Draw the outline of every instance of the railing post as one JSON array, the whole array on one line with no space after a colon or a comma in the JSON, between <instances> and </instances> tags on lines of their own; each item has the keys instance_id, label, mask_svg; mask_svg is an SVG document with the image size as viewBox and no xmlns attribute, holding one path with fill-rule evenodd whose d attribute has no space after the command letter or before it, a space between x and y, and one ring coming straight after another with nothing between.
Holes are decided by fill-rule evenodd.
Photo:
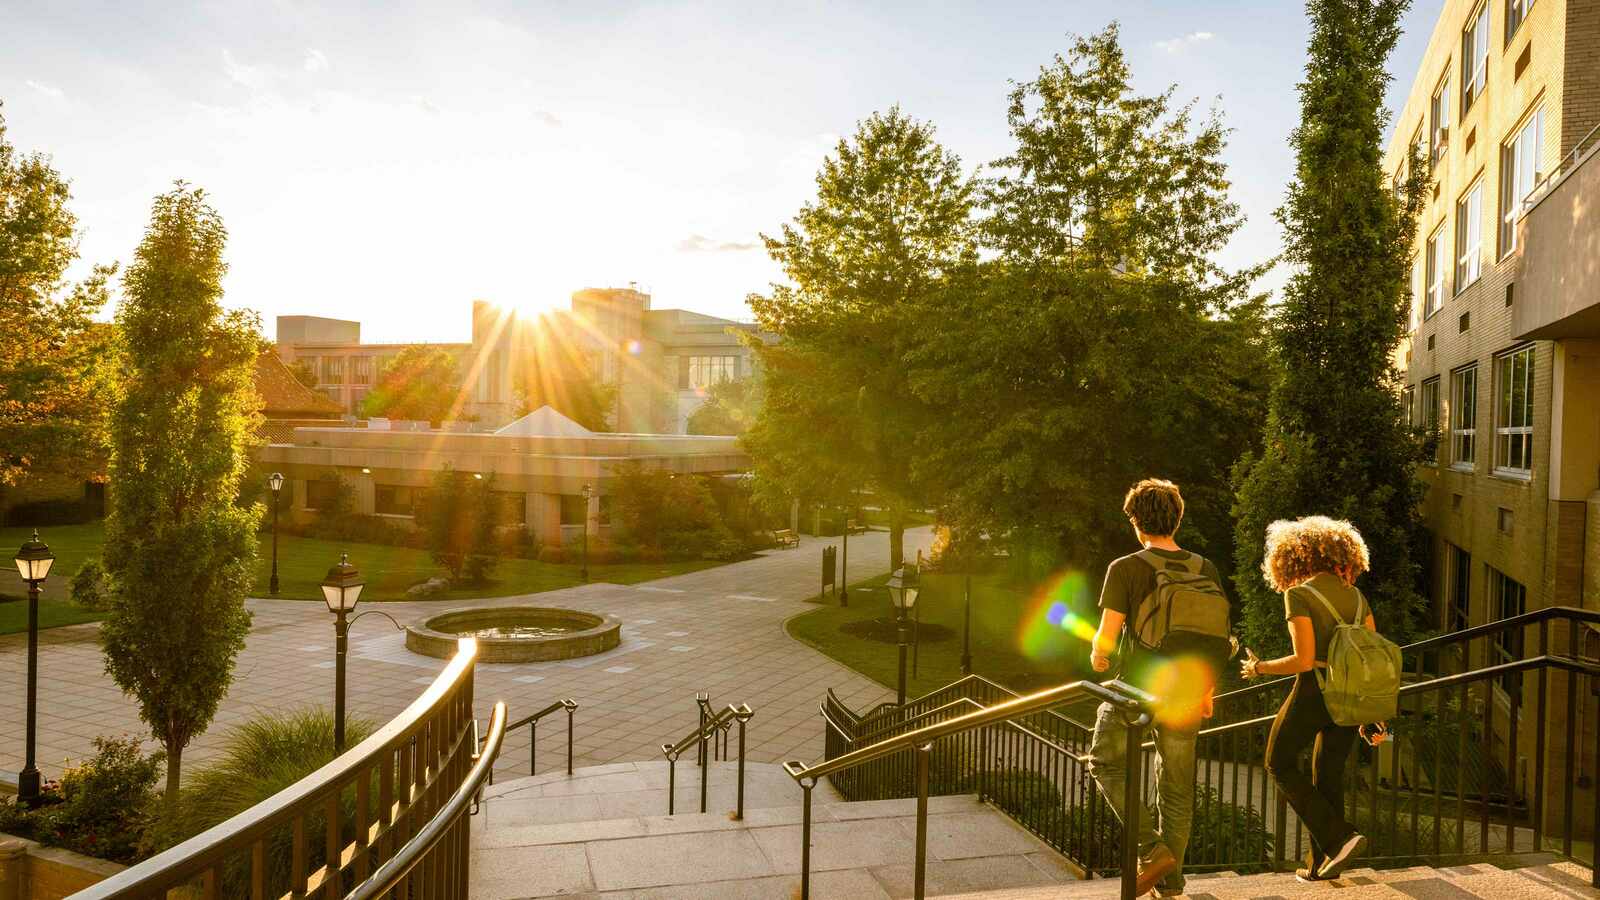
<instances>
[{"instance_id":1,"label":"railing post","mask_svg":"<svg viewBox=\"0 0 1600 900\"><path fill-rule=\"evenodd\" d=\"M812 812L812 791L816 781L808 783L806 779L802 779L803 801L802 836L800 900L809 900L810 863Z\"/></svg>"},{"instance_id":2,"label":"railing post","mask_svg":"<svg viewBox=\"0 0 1600 900\"><path fill-rule=\"evenodd\" d=\"M668 755L669 767L669 788L668 792L669 806L668 816L675 814L675 777L676 755Z\"/></svg>"},{"instance_id":3,"label":"railing post","mask_svg":"<svg viewBox=\"0 0 1600 900\"><path fill-rule=\"evenodd\" d=\"M746 726L753 713L747 706L743 706L735 715L737 719L739 731L738 746L738 761L737 802L735 820L742 820L744 816L746 745Z\"/></svg>"},{"instance_id":4,"label":"railing post","mask_svg":"<svg viewBox=\"0 0 1600 900\"><path fill-rule=\"evenodd\" d=\"M1135 709L1124 710L1126 718L1126 774L1124 787L1123 844L1121 851L1121 900L1134 900L1137 896L1137 872L1139 857L1139 820L1142 802L1142 774L1134 768L1142 758L1142 730L1148 719Z\"/></svg>"},{"instance_id":5,"label":"railing post","mask_svg":"<svg viewBox=\"0 0 1600 900\"><path fill-rule=\"evenodd\" d=\"M1591 868L1591 885L1600 889L1600 801L1592 804L1594 820L1592 832L1590 870ZM1600 760L1600 729L1597 729L1595 760ZM1597 703L1596 711L1600 713L1600 703ZM1590 675L1591 680L1597 676ZM1574 648L1575 656L1578 648Z\"/></svg>"},{"instance_id":6,"label":"railing post","mask_svg":"<svg viewBox=\"0 0 1600 900\"><path fill-rule=\"evenodd\" d=\"M918 900L925 900L927 825L930 757L932 749L932 743L916 748L916 778L917 802L916 847L914 885L914 897Z\"/></svg>"},{"instance_id":7,"label":"railing post","mask_svg":"<svg viewBox=\"0 0 1600 900\"><path fill-rule=\"evenodd\" d=\"M695 699L697 704L699 728L703 736L708 716L709 698L709 692L697 692ZM705 743L703 739L699 743L697 755L697 765L703 766L707 765Z\"/></svg>"},{"instance_id":8,"label":"railing post","mask_svg":"<svg viewBox=\"0 0 1600 900\"><path fill-rule=\"evenodd\" d=\"M701 730L699 743L702 760L700 786L700 812L704 814L707 810L708 784L711 768L708 757L709 752L707 746L705 729Z\"/></svg>"},{"instance_id":9,"label":"railing post","mask_svg":"<svg viewBox=\"0 0 1600 900\"><path fill-rule=\"evenodd\" d=\"M567 718L567 772L569 776L573 775L573 746L574 714L577 704L567 699L563 704L566 708Z\"/></svg>"}]
</instances>

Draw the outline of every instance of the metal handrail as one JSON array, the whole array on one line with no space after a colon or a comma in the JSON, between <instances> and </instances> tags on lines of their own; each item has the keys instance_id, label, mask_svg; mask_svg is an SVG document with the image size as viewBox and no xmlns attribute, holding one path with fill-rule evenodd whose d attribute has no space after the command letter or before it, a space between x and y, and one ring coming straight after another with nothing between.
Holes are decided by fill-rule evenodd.
<instances>
[{"instance_id":1,"label":"metal handrail","mask_svg":"<svg viewBox=\"0 0 1600 900\"><path fill-rule=\"evenodd\" d=\"M725 735L730 722L736 721L739 727L736 806L734 820L743 820L745 792L746 736L747 724L754 714L748 704L729 704L714 714L709 712L709 695L697 694L696 701L700 711L700 722L695 729L675 744L662 744L661 748L669 763L668 815L675 815L676 763L683 752L692 746L698 746L698 765L701 770L700 791L700 813L706 813L708 806L708 792L710 765L710 756L706 744L708 739L713 739L720 729Z\"/></svg>"},{"instance_id":2,"label":"metal handrail","mask_svg":"<svg viewBox=\"0 0 1600 900\"><path fill-rule=\"evenodd\" d=\"M1553 169L1536 183L1528 196L1523 199L1519 208L1519 216L1524 216L1546 196L1557 182L1561 180L1568 172L1587 157L1585 149L1591 140L1600 134L1600 124L1597 124L1574 144L1573 148L1561 159Z\"/></svg>"},{"instance_id":3,"label":"metal handrail","mask_svg":"<svg viewBox=\"0 0 1600 900\"><path fill-rule=\"evenodd\" d=\"M810 766L794 759L783 763L783 768L803 789L803 802L800 900L809 900L812 791L821 778L905 751L916 754L917 826L914 896L919 900L925 897L927 806L930 756L934 744L945 737L996 725L1012 725L1015 718L1043 711L1072 700L1094 698L1121 711L1126 728L1130 772L1124 783L1123 807L1126 817L1121 858L1121 898L1132 900L1136 895L1138 817L1141 805L1142 780L1131 763L1141 746L1140 733L1152 722L1148 709L1154 697L1120 680L1103 684L1087 681L1074 682L998 703L884 739Z\"/></svg>"},{"instance_id":4,"label":"metal handrail","mask_svg":"<svg viewBox=\"0 0 1600 900\"><path fill-rule=\"evenodd\" d=\"M461 638L457 652L433 683L399 715L359 744L284 790L195 836L74 895L81 900L164 896L166 891L199 878L214 886L224 865L237 854L251 854L251 876L257 885L266 879L260 850L273 829L303 823L307 816L327 813L353 783L358 791L356 860L362 865L375 844L365 805L374 771L383 774L380 790L395 797L380 802L377 841L382 842L400 817L409 816L419 800L444 775L439 771L423 772L415 783L404 768L424 755L416 745L416 735L426 733L429 720L459 722L462 737L467 736L477 644L474 638ZM316 876L300 864L293 878L303 886ZM336 872L346 845L326 863ZM401 759L401 778L395 778L395 758Z\"/></svg>"},{"instance_id":5,"label":"metal handrail","mask_svg":"<svg viewBox=\"0 0 1600 900\"><path fill-rule=\"evenodd\" d=\"M447 838L449 830L460 827L461 821L489 778L507 732L505 703L499 700L493 707L483 749L474 755L474 766L441 809L392 857L347 895L347 900L369 900L380 897L397 887L423 859L427 852Z\"/></svg>"},{"instance_id":6,"label":"metal handrail","mask_svg":"<svg viewBox=\"0 0 1600 900\"><path fill-rule=\"evenodd\" d=\"M544 708L520 719L506 727L507 733L528 725L530 733L530 775L537 774L537 725L540 720L551 713L564 709L567 713L567 775L573 775L573 717L578 705L571 697L555 701Z\"/></svg>"}]
</instances>

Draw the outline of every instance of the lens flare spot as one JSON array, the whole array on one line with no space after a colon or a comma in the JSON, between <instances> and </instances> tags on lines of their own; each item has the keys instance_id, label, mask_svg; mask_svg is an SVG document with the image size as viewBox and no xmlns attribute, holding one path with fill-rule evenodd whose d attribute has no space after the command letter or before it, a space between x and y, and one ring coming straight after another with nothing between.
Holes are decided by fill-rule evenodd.
<instances>
[{"instance_id":1,"label":"lens flare spot","mask_svg":"<svg viewBox=\"0 0 1600 900\"><path fill-rule=\"evenodd\" d=\"M1092 612L1093 606L1087 579L1081 572L1067 571L1053 576L1041 585L1030 601L1027 613L1021 617L1018 635L1018 647L1025 656L1037 662L1062 660L1083 653L1076 641L1089 641L1095 633L1095 624L1079 610Z\"/></svg>"},{"instance_id":2,"label":"lens flare spot","mask_svg":"<svg viewBox=\"0 0 1600 900\"><path fill-rule=\"evenodd\" d=\"M1158 699L1153 712L1158 723L1176 728L1188 728L1196 725L1211 713L1210 704L1215 674L1206 662L1197 657L1181 657L1155 663L1148 671L1146 689Z\"/></svg>"},{"instance_id":3,"label":"lens flare spot","mask_svg":"<svg viewBox=\"0 0 1600 900\"><path fill-rule=\"evenodd\" d=\"M641 344L639 340L630 339L625 342L625 349L628 354L634 356L638 356L641 351Z\"/></svg>"}]
</instances>

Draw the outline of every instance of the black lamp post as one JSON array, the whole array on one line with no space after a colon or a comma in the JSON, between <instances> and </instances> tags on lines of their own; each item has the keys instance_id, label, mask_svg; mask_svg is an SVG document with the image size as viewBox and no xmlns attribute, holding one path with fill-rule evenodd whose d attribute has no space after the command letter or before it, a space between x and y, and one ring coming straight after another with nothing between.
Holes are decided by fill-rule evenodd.
<instances>
[{"instance_id":1,"label":"black lamp post","mask_svg":"<svg viewBox=\"0 0 1600 900\"><path fill-rule=\"evenodd\" d=\"M889 580L887 586L897 616L898 662L897 705L903 706L906 701L907 686L906 681L908 636L907 631L907 612L915 607L918 593L917 574L914 568L908 573L903 567L894 571Z\"/></svg>"},{"instance_id":2,"label":"black lamp post","mask_svg":"<svg viewBox=\"0 0 1600 900\"><path fill-rule=\"evenodd\" d=\"M279 583L277 567L278 536L277 531L280 493L284 482L284 476L278 472L272 472L268 478L268 483L272 496L272 556L271 573L269 583L269 593L276 596L279 590Z\"/></svg>"},{"instance_id":3,"label":"black lamp post","mask_svg":"<svg viewBox=\"0 0 1600 900\"><path fill-rule=\"evenodd\" d=\"M35 764L38 602L42 587L55 558L46 544L40 541L36 528L31 539L23 544L14 559L21 578L27 583L29 603L26 700L25 751L25 764L18 777L18 800L31 808L37 804L40 791L40 775Z\"/></svg>"},{"instance_id":4,"label":"black lamp post","mask_svg":"<svg viewBox=\"0 0 1600 900\"><path fill-rule=\"evenodd\" d=\"M972 580L970 568L970 563L968 563L964 581L964 612L963 649L961 659L961 671L964 676L972 674L972 659L970 642L971 630L971 602L972 598L971 589Z\"/></svg>"},{"instance_id":5,"label":"black lamp post","mask_svg":"<svg viewBox=\"0 0 1600 900\"><path fill-rule=\"evenodd\" d=\"M588 539L589 507L590 501L593 496L593 489L591 485L585 484L582 489L582 495L584 499L583 516L582 560L581 569L581 577L584 582L589 580L588 561Z\"/></svg>"},{"instance_id":6,"label":"black lamp post","mask_svg":"<svg viewBox=\"0 0 1600 900\"><path fill-rule=\"evenodd\" d=\"M843 547L840 571L840 590L839 594L841 607L847 607L849 598L848 591L848 540L850 532L850 526L849 511L846 509L843 527L842 543Z\"/></svg>"},{"instance_id":7,"label":"black lamp post","mask_svg":"<svg viewBox=\"0 0 1600 900\"><path fill-rule=\"evenodd\" d=\"M357 569L348 562L348 554L342 554L340 563L331 568L321 585L327 607L336 614L336 669L334 739L336 756L344 751L345 696L348 614L355 608L365 583Z\"/></svg>"}]
</instances>

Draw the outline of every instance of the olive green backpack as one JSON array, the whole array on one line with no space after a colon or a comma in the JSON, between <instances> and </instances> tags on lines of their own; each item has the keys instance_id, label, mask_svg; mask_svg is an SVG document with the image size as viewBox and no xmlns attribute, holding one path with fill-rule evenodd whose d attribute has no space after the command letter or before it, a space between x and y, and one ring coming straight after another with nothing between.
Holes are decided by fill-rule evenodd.
<instances>
[{"instance_id":1,"label":"olive green backpack","mask_svg":"<svg viewBox=\"0 0 1600 900\"><path fill-rule=\"evenodd\" d=\"M1346 623L1332 602L1311 584L1305 582L1302 587L1318 598L1336 622L1328 643L1326 668L1318 666L1315 671L1330 717L1336 725L1354 726L1386 721L1396 716L1401 678L1401 651L1398 645L1364 626L1368 611L1364 595L1357 589L1357 612L1353 623Z\"/></svg>"}]
</instances>

